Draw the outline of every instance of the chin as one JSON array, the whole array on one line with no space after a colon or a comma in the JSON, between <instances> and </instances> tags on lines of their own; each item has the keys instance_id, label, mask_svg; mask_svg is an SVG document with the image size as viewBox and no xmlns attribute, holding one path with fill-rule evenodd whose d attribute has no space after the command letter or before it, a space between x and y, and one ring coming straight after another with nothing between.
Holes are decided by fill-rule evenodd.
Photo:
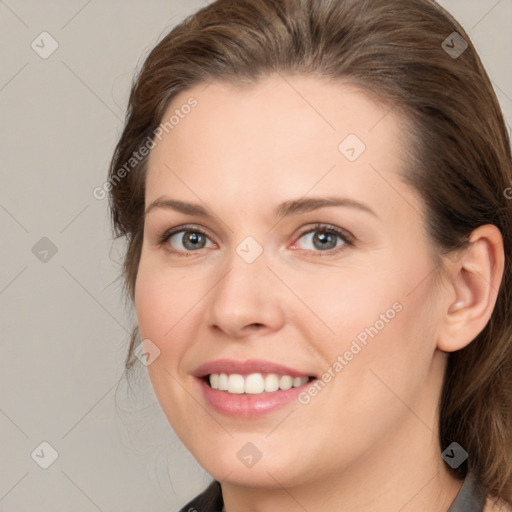
<instances>
[{"instance_id":1,"label":"chin","mask_svg":"<svg viewBox=\"0 0 512 512\"><path fill-rule=\"evenodd\" d=\"M210 438L202 437L200 442L194 442L186 438L184 444L201 466L215 479L223 483L248 487L280 488L280 486L291 487L305 483L310 479L311 471L303 471L308 464L302 447L292 446L285 447L285 437L276 435L273 439L265 439L264 435L248 434L235 434L231 439L224 431L223 438ZM314 467L315 472L322 469L318 467Z\"/></svg>"}]
</instances>

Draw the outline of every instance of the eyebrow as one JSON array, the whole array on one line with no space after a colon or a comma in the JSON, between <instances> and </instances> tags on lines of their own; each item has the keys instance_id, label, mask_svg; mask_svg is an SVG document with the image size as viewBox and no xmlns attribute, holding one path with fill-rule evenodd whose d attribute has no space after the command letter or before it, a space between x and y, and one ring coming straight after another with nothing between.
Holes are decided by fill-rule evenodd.
<instances>
[{"instance_id":1,"label":"eyebrow","mask_svg":"<svg viewBox=\"0 0 512 512\"><path fill-rule=\"evenodd\" d=\"M368 213L377 218L379 217L371 208L363 203L352 199L340 197L319 197L315 198L303 198L286 201L278 205L273 211L274 216L281 218L293 215L307 213L325 207L350 207ZM146 215L153 210L158 208L167 209L171 209L184 214L193 215L208 218L212 217L204 207L198 204L180 201L164 197L160 197L153 201L147 208L144 215Z\"/></svg>"}]
</instances>

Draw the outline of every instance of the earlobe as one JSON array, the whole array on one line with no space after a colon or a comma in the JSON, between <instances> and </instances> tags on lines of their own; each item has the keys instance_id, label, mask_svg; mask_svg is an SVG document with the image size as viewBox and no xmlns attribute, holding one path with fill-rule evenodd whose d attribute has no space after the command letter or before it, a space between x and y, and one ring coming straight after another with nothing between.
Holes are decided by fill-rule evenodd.
<instances>
[{"instance_id":1,"label":"earlobe","mask_svg":"<svg viewBox=\"0 0 512 512\"><path fill-rule=\"evenodd\" d=\"M450 352L459 350L470 344L486 326L490 318L496 302L504 270L504 255L503 240L500 232L495 225L484 225L476 229L472 234L466 247L456 262L452 262L449 271L451 277L450 290L450 300L444 316L438 340L438 348L443 351Z\"/></svg>"}]
</instances>

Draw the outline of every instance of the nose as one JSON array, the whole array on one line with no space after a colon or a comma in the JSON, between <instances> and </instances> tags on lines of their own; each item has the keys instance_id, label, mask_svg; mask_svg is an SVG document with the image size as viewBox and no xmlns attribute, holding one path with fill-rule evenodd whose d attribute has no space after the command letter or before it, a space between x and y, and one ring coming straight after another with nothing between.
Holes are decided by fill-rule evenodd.
<instances>
[{"instance_id":1,"label":"nose","mask_svg":"<svg viewBox=\"0 0 512 512\"><path fill-rule=\"evenodd\" d=\"M217 283L208 295L209 300L206 313L206 318L210 328L220 331L232 339L242 339L255 334L264 335L279 330L285 322L285 292L284 288L275 275L267 266L267 260L264 252L255 262L247 263L234 251L232 256L227 263L225 269Z\"/></svg>"}]
</instances>

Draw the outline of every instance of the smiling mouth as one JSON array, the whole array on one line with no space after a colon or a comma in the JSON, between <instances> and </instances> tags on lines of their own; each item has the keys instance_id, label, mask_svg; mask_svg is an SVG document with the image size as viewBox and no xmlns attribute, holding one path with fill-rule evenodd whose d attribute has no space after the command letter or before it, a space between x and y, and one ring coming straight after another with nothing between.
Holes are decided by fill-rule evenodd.
<instances>
[{"instance_id":1,"label":"smiling mouth","mask_svg":"<svg viewBox=\"0 0 512 512\"><path fill-rule=\"evenodd\" d=\"M227 392L229 394L249 394L256 395L266 393L271 393L277 391L284 391L302 386L312 381L316 377L294 377L287 375L279 375L275 373L254 373L246 375L239 374L213 373L203 377L208 386L215 390Z\"/></svg>"}]
</instances>

